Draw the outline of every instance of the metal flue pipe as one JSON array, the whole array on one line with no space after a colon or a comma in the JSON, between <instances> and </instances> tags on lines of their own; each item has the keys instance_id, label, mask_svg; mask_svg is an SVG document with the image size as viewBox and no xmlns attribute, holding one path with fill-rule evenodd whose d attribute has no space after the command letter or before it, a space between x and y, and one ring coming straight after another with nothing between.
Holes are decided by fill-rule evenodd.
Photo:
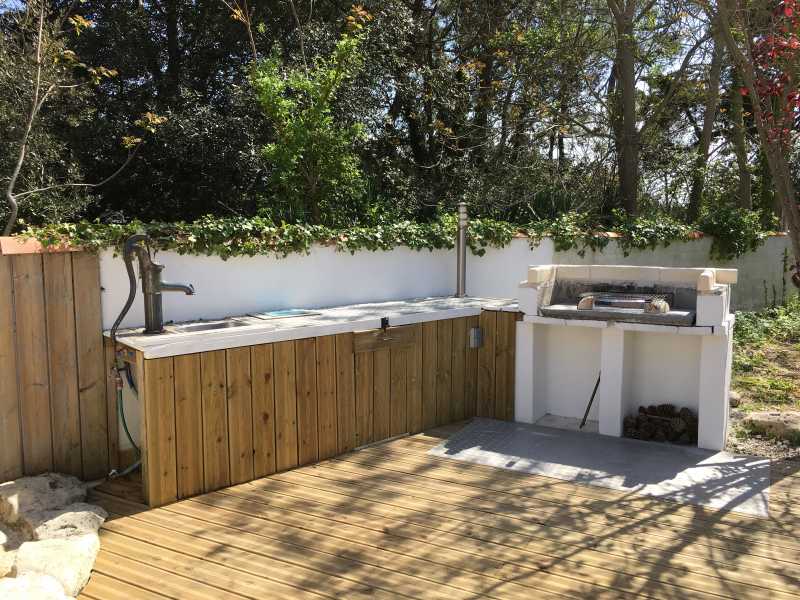
<instances>
[{"instance_id":1,"label":"metal flue pipe","mask_svg":"<svg viewBox=\"0 0 800 600\"><path fill-rule=\"evenodd\" d=\"M456 297L466 297L466 263L467 241L467 233L468 223L467 204L461 201L458 205L458 230L456 243L457 265Z\"/></svg>"}]
</instances>

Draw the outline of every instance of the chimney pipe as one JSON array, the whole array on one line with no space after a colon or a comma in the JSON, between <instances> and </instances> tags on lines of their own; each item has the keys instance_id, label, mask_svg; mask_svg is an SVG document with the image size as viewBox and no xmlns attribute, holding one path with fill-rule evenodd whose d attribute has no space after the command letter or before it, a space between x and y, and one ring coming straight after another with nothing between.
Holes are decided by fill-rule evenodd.
<instances>
[{"instance_id":1,"label":"chimney pipe","mask_svg":"<svg viewBox=\"0 0 800 600\"><path fill-rule=\"evenodd\" d=\"M461 201L458 205L458 231L456 244L457 264L456 297L466 297L466 258L468 217L467 212L467 204Z\"/></svg>"}]
</instances>

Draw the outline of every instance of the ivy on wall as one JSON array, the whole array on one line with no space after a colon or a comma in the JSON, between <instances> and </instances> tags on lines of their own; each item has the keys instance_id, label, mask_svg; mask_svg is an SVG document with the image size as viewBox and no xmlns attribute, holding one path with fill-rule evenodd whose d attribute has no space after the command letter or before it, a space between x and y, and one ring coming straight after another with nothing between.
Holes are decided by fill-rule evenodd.
<instances>
[{"instance_id":1,"label":"ivy on wall","mask_svg":"<svg viewBox=\"0 0 800 600\"><path fill-rule=\"evenodd\" d=\"M269 219L258 217L236 217L228 218L204 217L194 222L106 224L95 222L64 223L29 228L21 235L35 238L45 246L65 244L79 245L90 251L121 247L125 239L134 233L143 232L149 235L158 249L175 251L181 254L214 255L221 257L267 255L286 256L293 253L308 253L314 244L334 245L338 250L347 252L387 250L402 246L419 251L453 248L457 230L457 217L443 214L439 219L425 223L406 221L341 229L332 229L321 225L285 224L277 225ZM601 250L615 239L626 256L633 250L646 250L697 237L695 229L668 218L629 217L621 212L614 214L616 226L601 228L580 213L568 212L551 221L541 221L524 226L488 219L470 220L468 240L473 254L480 256L490 247L503 248L516 236L527 236L532 247L538 246L545 237L552 237L557 251L576 250L581 256L588 250ZM752 221L727 214L718 219L707 217L703 223L707 233L714 235L712 254L715 258L730 259L755 249L763 243L767 235Z\"/></svg>"}]
</instances>

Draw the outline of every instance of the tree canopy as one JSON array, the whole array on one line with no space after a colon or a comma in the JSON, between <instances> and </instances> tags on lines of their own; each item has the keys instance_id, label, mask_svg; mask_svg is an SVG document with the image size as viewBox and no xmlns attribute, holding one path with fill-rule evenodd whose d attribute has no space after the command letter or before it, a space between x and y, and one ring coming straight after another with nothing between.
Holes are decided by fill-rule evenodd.
<instances>
[{"instance_id":1,"label":"tree canopy","mask_svg":"<svg viewBox=\"0 0 800 600\"><path fill-rule=\"evenodd\" d=\"M137 3L0 0L0 183L7 184L13 173L30 107L37 63L58 86L37 115L17 184L20 218L30 224L99 219L104 222L189 221L208 215L349 228L401 221L432 221L464 199L475 216L524 224L578 214L593 224L606 225L638 215L721 227L747 219L768 228L788 215L775 191L775 157L766 148L753 93L766 94L765 67L750 73L741 53L755 43L755 58L797 42L796 29L768 39L772 15L791 20L794 0L769 1L767 9L741 0L724 0L723 23L716 2L689 0L364 0L357 6L336 0L255 2L141 0ZM789 98L795 105L782 112L780 149L792 179L796 174L796 93ZM36 16L44 13L49 59L36 59ZM761 29L742 33L739 21ZM797 56L783 53L779 59L790 64ZM1 206L0 221L8 217L8 206Z\"/></svg>"}]
</instances>

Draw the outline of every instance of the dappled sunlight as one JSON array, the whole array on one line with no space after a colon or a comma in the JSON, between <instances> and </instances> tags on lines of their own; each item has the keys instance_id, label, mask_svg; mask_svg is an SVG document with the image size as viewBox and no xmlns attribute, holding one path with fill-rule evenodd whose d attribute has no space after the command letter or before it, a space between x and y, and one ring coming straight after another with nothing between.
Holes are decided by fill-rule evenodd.
<instances>
[{"instance_id":1,"label":"dappled sunlight","mask_svg":"<svg viewBox=\"0 0 800 600\"><path fill-rule=\"evenodd\" d=\"M790 502L796 465L776 464L770 517L766 519L622 491L434 457L427 452L448 436L440 431L373 446L315 464L150 510L100 492L98 501L114 516L105 527L103 553L117 558L129 549L134 553L124 559L142 561L164 573L166 588L154 581L152 591L165 591L187 577L198 584L198 595L208 587L238 597L291 587L299 598L312 592L333 597L393 597L398 594L422 598L631 598L643 595L661 598L789 598L800 583L800 543L796 542L797 517ZM99 560L101 572L114 576L117 566ZM737 480L734 474L713 484L721 487Z\"/></svg>"}]
</instances>

